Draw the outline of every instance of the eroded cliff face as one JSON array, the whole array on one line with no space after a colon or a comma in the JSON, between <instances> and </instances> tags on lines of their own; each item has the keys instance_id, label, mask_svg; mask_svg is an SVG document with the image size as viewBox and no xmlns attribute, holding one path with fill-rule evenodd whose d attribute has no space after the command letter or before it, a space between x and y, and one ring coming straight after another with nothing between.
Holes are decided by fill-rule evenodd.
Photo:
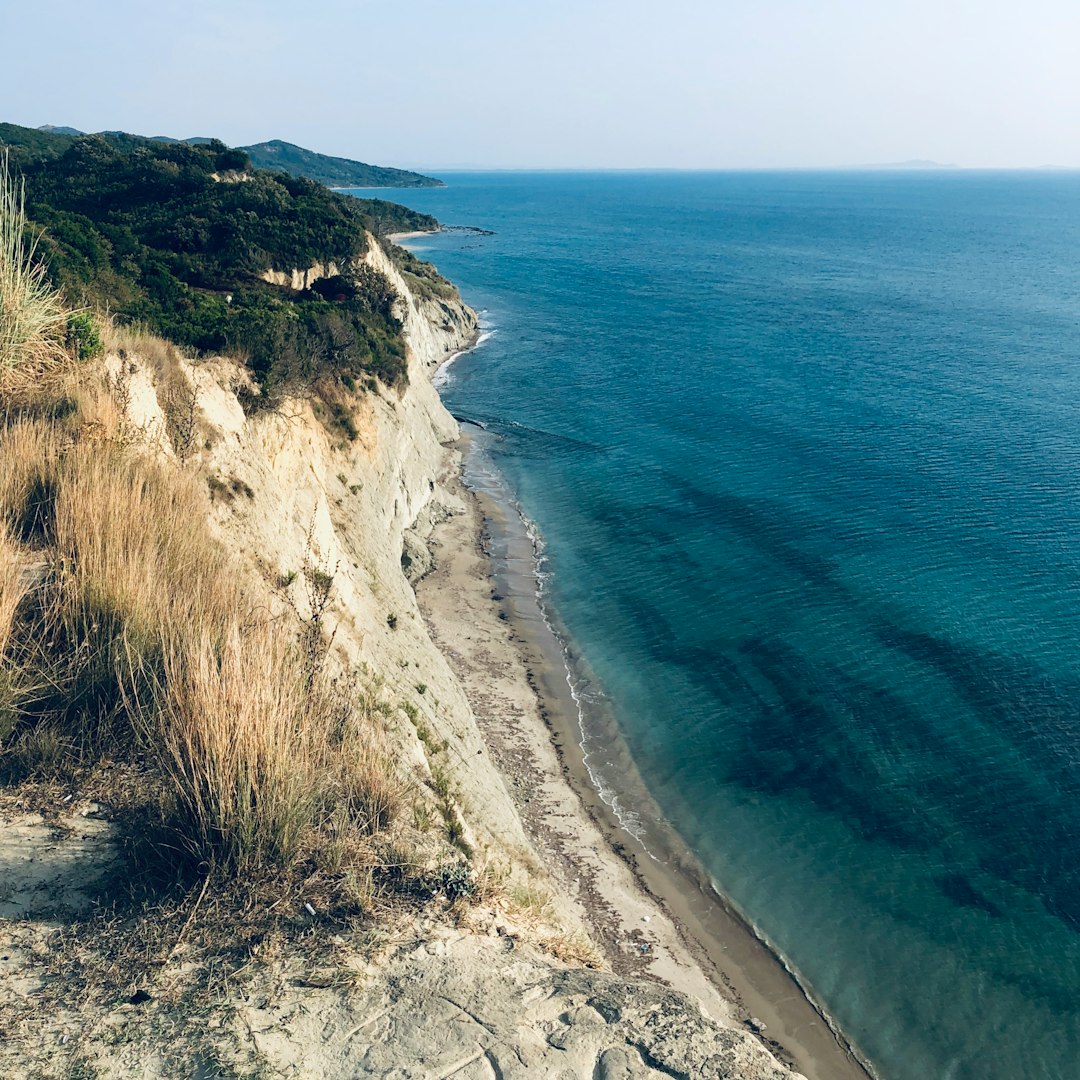
<instances>
[{"instance_id":1,"label":"eroded cliff face","mask_svg":"<svg viewBox=\"0 0 1080 1080\"><path fill-rule=\"evenodd\" d=\"M416 710L416 721L398 709L394 722L405 754L421 772L431 767L416 729L424 728L453 749L440 760L440 768L449 774L470 844L496 857L516 858L529 848L502 781L485 754L466 697L426 631L402 556L412 550L411 570L423 557L422 536L441 518L461 508L439 481L447 465L447 444L458 437L458 428L430 383L430 372L454 352L470 346L476 331L476 315L459 300L423 299L413 296L382 249L373 241L366 259L395 285L409 349L409 383L402 391L381 387L352 401L355 440L334 437L316 414L316 402L290 400L275 411L245 416L235 393L244 374L223 360L191 367L209 447L201 452L215 492L214 523L224 540L266 583L269 604L308 617L310 604L303 568L313 567L333 578L331 602L323 617L324 632L332 636L332 660L342 667L374 672L388 702Z\"/></svg>"},{"instance_id":2,"label":"eroded cliff face","mask_svg":"<svg viewBox=\"0 0 1080 1080\"><path fill-rule=\"evenodd\" d=\"M291 289L295 291L302 291L308 289L320 279L337 276L341 270L335 262L328 263L317 263L307 269L294 269L288 272L269 269L263 272L260 276L262 280L270 284Z\"/></svg>"},{"instance_id":3,"label":"eroded cliff face","mask_svg":"<svg viewBox=\"0 0 1080 1080\"><path fill-rule=\"evenodd\" d=\"M179 365L197 397L198 437L189 466L205 470L212 498L212 522L227 547L244 563L267 608L285 618L308 619L311 613L307 568L332 577L329 606L322 614L322 632L332 641L330 662L340 670L367 671L380 685L383 698L395 708L392 723L405 760L423 775L433 766L419 730L450 747L437 764L450 780L468 843L494 858L516 861L530 850L502 780L486 755L465 695L426 630L411 583L430 557L423 540L435 523L462 508L441 482L458 428L430 383L431 371L475 339L477 316L460 300L415 297L374 237L365 260L393 283L408 346L408 384L400 390L379 386L347 400L356 438L334 434L317 413L323 407L314 399L292 399L247 417L236 392L249 381L244 369L231 360L215 359ZM173 453L161 395L161 374L135 357L127 357L132 420L147 442ZM292 277L322 273L327 268L313 267ZM122 362L115 356L109 362L115 373Z\"/></svg>"}]
</instances>

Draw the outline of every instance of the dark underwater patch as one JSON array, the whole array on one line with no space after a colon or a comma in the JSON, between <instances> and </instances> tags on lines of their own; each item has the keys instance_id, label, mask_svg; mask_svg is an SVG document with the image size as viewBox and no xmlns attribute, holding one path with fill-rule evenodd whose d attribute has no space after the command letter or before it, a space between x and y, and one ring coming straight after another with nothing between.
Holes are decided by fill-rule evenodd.
<instances>
[{"instance_id":1,"label":"dark underwater patch","mask_svg":"<svg viewBox=\"0 0 1080 1080\"><path fill-rule=\"evenodd\" d=\"M965 875L959 872L954 872L938 876L934 881L944 896L958 906L980 910L995 918L1002 918L1004 914L1000 907L980 894Z\"/></svg>"}]
</instances>

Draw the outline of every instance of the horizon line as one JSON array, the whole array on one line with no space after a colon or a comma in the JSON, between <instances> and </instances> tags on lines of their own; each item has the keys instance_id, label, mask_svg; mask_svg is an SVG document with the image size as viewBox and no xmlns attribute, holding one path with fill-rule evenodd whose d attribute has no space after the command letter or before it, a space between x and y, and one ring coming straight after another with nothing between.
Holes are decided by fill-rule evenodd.
<instances>
[{"instance_id":1,"label":"horizon line","mask_svg":"<svg viewBox=\"0 0 1080 1080\"><path fill-rule=\"evenodd\" d=\"M468 165L414 165L393 167L423 172L429 175L442 173L707 173L780 172L892 172L915 173L945 172L949 173L972 172L1080 172L1080 164L1068 165L1045 164L1041 165L962 165L948 164L917 166L896 163L892 164L695 166L514 166Z\"/></svg>"}]
</instances>

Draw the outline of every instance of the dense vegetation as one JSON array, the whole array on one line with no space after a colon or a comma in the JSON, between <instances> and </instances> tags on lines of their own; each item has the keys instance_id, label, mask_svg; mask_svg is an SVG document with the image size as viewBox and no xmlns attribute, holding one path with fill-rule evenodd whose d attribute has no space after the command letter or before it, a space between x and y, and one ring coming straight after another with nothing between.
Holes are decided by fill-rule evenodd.
<instances>
[{"instance_id":1,"label":"dense vegetation","mask_svg":"<svg viewBox=\"0 0 1080 1080\"><path fill-rule=\"evenodd\" d=\"M294 176L303 176L331 187L350 188L385 187L444 187L442 181L410 171L370 165L349 159L319 154L287 142L273 140L243 147L255 168L282 171Z\"/></svg>"},{"instance_id":2,"label":"dense vegetation","mask_svg":"<svg viewBox=\"0 0 1080 1080\"><path fill-rule=\"evenodd\" d=\"M444 187L443 181L411 171L372 165L350 159L321 154L281 140L271 140L237 148L246 152L254 169L284 172L290 175L310 179L330 187L349 188L392 187ZM0 142L33 146L37 154L50 157L60 156L77 136L87 134L74 128L45 126L37 129L28 129L9 124L0 124ZM180 139L159 135L148 137L135 136L119 131L106 131L99 133L105 138L128 146L133 141L142 142L153 141L173 144L182 142L192 145L208 145L216 140L204 137Z\"/></svg>"},{"instance_id":3,"label":"dense vegetation","mask_svg":"<svg viewBox=\"0 0 1080 1080\"><path fill-rule=\"evenodd\" d=\"M136 321L176 342L199 350L242 354L266 388L333 375L348 385L361 376L376 376L393 385L405 377L405 355L392 287L382 275L354 261L366 250L368 230L376 234L436 227L434 219L381 200L363 200L333 193L312 180L252 170L247 154L216 141L197 146L117 135L73 137L5 126L0 129L26 179L27 209L33 223L46 229L41 247L52 279L73 303L107 310L123 321ZM300 294L261 281L264 271L305 269L317 263L338 265L342 275L319 281Z\"/></svg>"},{"instance_id":4,"label":"dense vegetation","mask_svg":"<svg viewBox=\"0 0 1080 1080\"><path fill-rule=\"evenodd\" d=\"M0 123L0 142L8 149L12 164L20 168L30 161L52 159L60 156L75 142L75 137L64 133L27 128L8 123Z\"/></svg>"}]
</instances>

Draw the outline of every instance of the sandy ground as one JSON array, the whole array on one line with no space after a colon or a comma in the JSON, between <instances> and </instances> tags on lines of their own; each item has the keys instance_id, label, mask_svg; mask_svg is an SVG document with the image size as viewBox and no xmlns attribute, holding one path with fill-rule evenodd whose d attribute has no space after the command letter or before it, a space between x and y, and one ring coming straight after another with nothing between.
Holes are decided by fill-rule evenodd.
<instances>
[{"instance_id":1,"label":"sandy ground","mask_svg":"<svg viewBox=\"0 0 1080 1080\"><path fill-rule=\"evenodd\" d=\"M419 230L415 231L388 234L387 238L393 243L400 243L407 240L421 237L431 235L439 230Z\"/></svg>"},{"instance_id":2,"label":"sandy ground","mask_svg":"<svg viewBox=\"0 0 1080 1080\"><path fill-rule=\"evenodd\" d=\"M562 674L532 597L523 589L513 596L513 583L493 577L491 532L501 528L499 507L466 491L459 477L459 454L454 454L442 483L461 497L467 510L439 526L431 540L437 569L420 583L416 591L430 631L465 688L490 751L504 775L529 833L565 894L578 908L618 974L655 979L696 998L710 1017L735 1027L758 1031L775 1054L813 1080L853 1080L867 1076L772 955L687 874L651 860L611 816L592 790L576 738L576 710L567 692L558 693Z\"/></svg>"}]
</instances>

